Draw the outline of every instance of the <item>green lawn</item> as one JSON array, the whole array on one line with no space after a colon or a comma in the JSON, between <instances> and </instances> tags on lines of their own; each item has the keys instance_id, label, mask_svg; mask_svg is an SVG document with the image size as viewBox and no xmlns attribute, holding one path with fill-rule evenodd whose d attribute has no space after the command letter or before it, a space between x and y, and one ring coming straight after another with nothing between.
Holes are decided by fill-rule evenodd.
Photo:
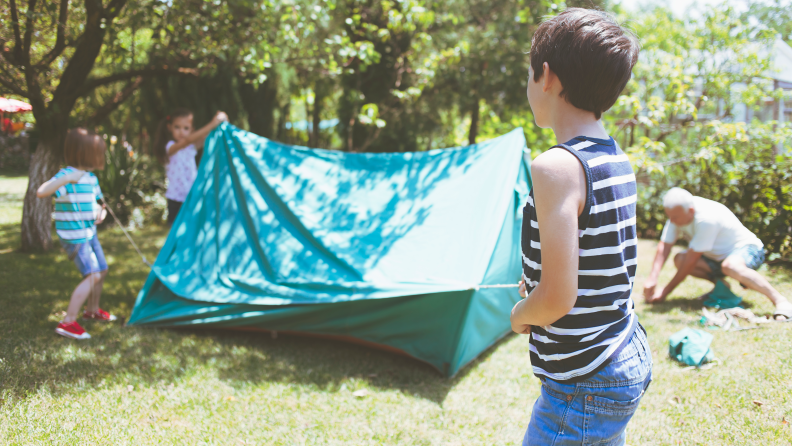
<instances>
[{"instance_id":1,"label":"green lawn","mask_svg":"<svg viewBox=\"0 0 792 446\"><path fill-rule=\"evenodd\" d=\"M59 337L52 332L80 275L63 253L29 254L18 252L22 196L26 186L26 178L0 178L0 444L248 444L271 445L318 444L487 445L520 443L540 382L530 373L527 337L509 336L450 381L419 361L367 348L328 340L236 332L168 330L85 323L93 339L79 342ZM726 333L715 331L714 350L721 364L709 370L685 370L668 360L667 337L683 327L695 327L701 311L693 297L707 290L708 283L689 279L667 303L651 308L638 301L637 309L648 332L655 358L654 381L629 429L629 445L748 445L792 444L792 324L771 324L758 330ZM101 306L126 318L148 271L118 230L107 230L100 234L110 267ZM167 234L161 227L135 231L134 236L151 260ZM653 254L654 242L641 240L639 274L635 289L640 290ZM774 284L792 297L792 275L786 270L768 271ZM755 313L767 313L772 308L762 295L740 291ZM361 398L352 393L363 388L369 392ZM663 280L671 278L667 267Z\"/></svg>"}]
</instances>

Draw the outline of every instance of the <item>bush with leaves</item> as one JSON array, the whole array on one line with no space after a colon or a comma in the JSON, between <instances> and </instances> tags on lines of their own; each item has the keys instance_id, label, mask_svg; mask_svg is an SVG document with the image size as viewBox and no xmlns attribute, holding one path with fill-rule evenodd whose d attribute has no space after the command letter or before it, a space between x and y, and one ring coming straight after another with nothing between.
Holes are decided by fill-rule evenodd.
<instances>
[{"instance_id":1,"label":"bush with leaves","mask_svg":"<svg viewBox=\"0 0 792 446\"><path fill-rule=\"evenodd\" d=\"M792 127L780 127L773 123L730 123L712 122L698 136L699 140L691 143L689 153L683 158L666 163L658 162L656 158L634 158L639 175L638 218L639 233L645 237L658 237L666 220L662 204L662 195L672 187L681 187L696 195L721 203L734 212L743 224L761 239L770 255L769 260L792 260L792 157L774 154L774 146L781 140L792 140Z\"/></svg>"},{"instance_id":2,"label":"bush with leaves","mask_svg":"<svg viewBox=\"0 0 792 446\"><path fill-rule=\"evenodd\" d=\"M164 197L165 182L161 167L157 163L155 159L138 153L125 141L117 141L116 137L112 136L108 140L108 149L106 153L106 162L104 170L96 172L103 194L108 205L123 224L131 226L142 226L146 223L162 223L165 217L166 201ZM112 218L107 218L104 224L109 226L115 224Z\"/></svg>"},{"instance_id":3,"label":"bush with leaves","mask_svg":"<svg viewBox=\"0 0 792 446\"><path fill-rule=\"evenodd\" d=\"M769 29L756 27L727 5L717 8L709 8L698 19L678 19L662 8L646 13L631 24L642 40L643 49L632 79L611 113L604 115L612 133L631 158L639 181L638 212L637 219L639 234L644 237L658 237L666 220L662 205L662 196L671 186L683 187L695 195L722 203L732 210L742 222L762 240L771 260L782 258L792 261L792 163L789 156L792 128L771 120L766 99L789 101L789 94L776 88L767 75L770 64L770 51L777 33Z\"/></svg>"}]
</instances>

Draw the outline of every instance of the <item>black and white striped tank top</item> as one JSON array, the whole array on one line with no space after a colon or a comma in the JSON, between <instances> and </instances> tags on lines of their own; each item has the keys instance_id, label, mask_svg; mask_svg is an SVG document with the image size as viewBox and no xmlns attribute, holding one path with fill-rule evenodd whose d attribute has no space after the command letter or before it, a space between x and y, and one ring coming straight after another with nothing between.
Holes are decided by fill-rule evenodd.
<instances>
[{"instance_id":1,"label":"black and white striped tank top","mask_svg":"<svg viewBox=\"0 0 792 446\"><path fill-rule=\"evenodd\" d=\"M567 150L579 159L584 169L587 183L586 204L579 218L579 251L578 296L573 310L550 326L532 326L530 344L530 358L535 375L563 382L581 381L595 374L628 343L637 324L631 293L637 262L636 211L637 192L634 172L628 158L613 140L579 137L559 146ZM522 233L523 272L528 294L537 286L541 278L541 251L540 236L532 190L525 206Z\"/></svg>"}]
</instances>

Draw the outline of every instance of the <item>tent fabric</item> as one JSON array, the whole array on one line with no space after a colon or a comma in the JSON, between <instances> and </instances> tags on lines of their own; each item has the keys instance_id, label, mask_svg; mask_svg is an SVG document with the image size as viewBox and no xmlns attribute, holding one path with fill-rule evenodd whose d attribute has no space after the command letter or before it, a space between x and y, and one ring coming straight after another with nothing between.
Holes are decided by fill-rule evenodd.
<instances>
[{"instance_id":1,"label":"tent fabric","mask_svg":"<svg viewBox=\"0 0 792 446\"><path fill-rule=\"evenodd\" d=\"M204 327L273 330L350 338L395 349L426 362L450 376L510 331L509 312L519 296L516 288L486 288L479 285L516 283L521 275L520 252L521 209L530 188L529 160L521 128L490 141L467 147L411 153L364 154L304 148L280 144L224 123L208 135L196 180L139 295L128 324L164 327L200 326Z\"/></svg>"}]
</instances>

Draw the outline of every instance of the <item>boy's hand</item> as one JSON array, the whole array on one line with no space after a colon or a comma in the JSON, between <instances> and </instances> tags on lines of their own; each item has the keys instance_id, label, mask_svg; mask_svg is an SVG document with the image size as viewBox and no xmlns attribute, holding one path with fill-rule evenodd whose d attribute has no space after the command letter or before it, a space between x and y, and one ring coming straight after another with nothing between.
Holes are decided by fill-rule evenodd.
<instances>
[{"instance_id":1,"label":"boy's hand","mask_svg":"<svg viewBox=\"0 0 792 446\"><path fill-rule=\"evenodd\" d=\"M526 286L523 279L518 282L519 286L518 291L520 296L523 298L525 298L527 297L527 293Z\"/></svg>"},{"instance_id":2,"label":"boy's hand","mask_svg":"<svg viewBox=\"0 0 792 446\"><path fill-rule=\"evenodd\" d=\"M102 223L106 217L107 213L106 206L103 204L101 208L98 213L98 215L95 221L95 225L98 225Z\"/></svg>"},{"instance_id":3,"label":"boy's hand","mask_svg":"<svg viewBox=\"0 0 792 446\"><path fill-rule=\"evenodd\" d=\"M84 170L76 169L74 171L70 173L65 176L69 183L77 183L83 176L86 172Z\"/></svg>"}]
</instances>

